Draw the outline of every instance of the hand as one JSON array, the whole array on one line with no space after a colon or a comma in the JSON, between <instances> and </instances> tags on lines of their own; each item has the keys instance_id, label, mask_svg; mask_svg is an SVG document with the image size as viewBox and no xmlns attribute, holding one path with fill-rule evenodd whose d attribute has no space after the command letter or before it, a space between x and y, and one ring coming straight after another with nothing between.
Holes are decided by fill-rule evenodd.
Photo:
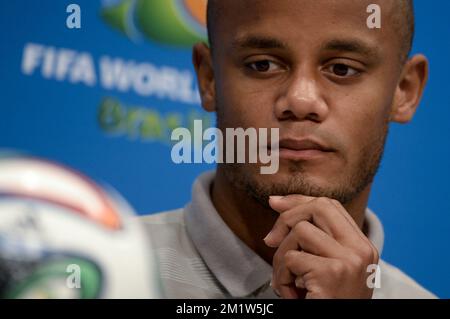
<instances>
[{"instance_id":1,"label":"hand","mask_svg":"<svg viewBox=\"0 0 450 319\"><path fill-rule=\"evenodd\" d=\"M291 195L283 197L272 197L269 201L270 206L280 214L271 231L264 240L267 245L277 249L273 259L273 270L272 287L282 298L371 298L374 290L368 287L367 280L368 275L367 267L372 264L378 264L379 254L376 248L364 234L346 210L338 201L327 198L316 198L299 195Z\"/></svg>"}]
</instances>

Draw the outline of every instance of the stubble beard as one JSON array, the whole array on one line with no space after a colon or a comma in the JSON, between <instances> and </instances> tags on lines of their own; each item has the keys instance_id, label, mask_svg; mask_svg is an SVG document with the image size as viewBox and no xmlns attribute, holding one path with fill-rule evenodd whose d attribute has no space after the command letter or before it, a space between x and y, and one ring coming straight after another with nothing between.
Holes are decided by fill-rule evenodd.
<instances>
[{"instance_id":1,"label":"stubble beard","mask_svg":"<svg viewBox=\"0 0 450 319\"><path fill-rule=\"evenodd\" d=\"M349 168L349 172L339 180L337 185L320 186L314 183L309 179L305 170L305 164L300 161L297 162L291 161L288 165L289 176L285 182L275 182L270 179L270 175L259 175L259 165L255 164L250 164L228 163L222 164L224 173L229 182L235 189L246 192L247 195L251 197L264 207L270 208L268 204L269 197L274 195L283 196L294 194L300 194L313 197L326 197L338 200L344 205L350 202L358 196L368 185L372 183L381 163L388 134L389 128L389 122L386 120L379 135L375 137L373 141L367 143L360 148L357 162L354 166ZM217 121L219 129L222 129L219 115Z\"/></svg>"}]
</instances>

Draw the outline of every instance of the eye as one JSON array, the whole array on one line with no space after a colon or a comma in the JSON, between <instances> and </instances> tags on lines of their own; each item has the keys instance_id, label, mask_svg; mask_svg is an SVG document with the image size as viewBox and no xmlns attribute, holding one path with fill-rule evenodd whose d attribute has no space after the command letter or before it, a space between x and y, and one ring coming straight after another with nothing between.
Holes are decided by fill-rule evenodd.
<instances>
[{"instance_id":1,"label":"eye","mask_svg":"<svg viewBox=\"0 0 450 319\"><path fill-rule=\"evenodd\" d=\"M272 61L266 60L259 60L261 61L250 62L252 63L248 63L245 65L254 71L258 72L265 73L276 71L280 69L280 66L276 63Z\"/></svg>"},{"instance_id":2,"label":"eye","mask_svg":"<svg viewBox=\"0 0 450 319\"><path fill-rule=\"evenodd\" d=\"M340 77L347 77L356 76L360 74L361 73L360 71L345 64L339 63L331 65L326 69L334 75Z\"/></svg>"}]
</instances>

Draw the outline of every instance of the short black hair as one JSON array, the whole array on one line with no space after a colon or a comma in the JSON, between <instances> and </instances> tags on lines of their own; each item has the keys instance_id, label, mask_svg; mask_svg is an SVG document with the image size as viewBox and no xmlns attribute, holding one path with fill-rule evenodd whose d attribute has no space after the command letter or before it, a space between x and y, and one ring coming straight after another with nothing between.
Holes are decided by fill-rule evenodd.
<instances>
[{"instance_id":1,"label":"short black hair","mask_svg":"<svg viewBox=\"0 0 450 319\"><path fill-rule=\"evenodd\" d=\"M407 60L411 51L413 43L415 30L415 26L414 7L413 0L393 0L396 4L395 11L393 19L395 27L399 35L401 43L401 48L400 59L402 64ZM207 11L207 20L208 38L211 48L213 48L214 40L214 21L220 17L220 11L226 0L208 0Z\"/></svg>"},{"instance_id":2,"label":"short black hair","mask_svg":"<svg viewBox=\"0 0 450 319\"><path fill-rule=\"evenodd\" d=\"M415 29L415 24L414 7L413 0L394 0L398 2L396 12L394 19L395 26L399 33L401 44L401 61L404 63L408 58L412 49L414 39Z\"/></svg>"}]
</instances>

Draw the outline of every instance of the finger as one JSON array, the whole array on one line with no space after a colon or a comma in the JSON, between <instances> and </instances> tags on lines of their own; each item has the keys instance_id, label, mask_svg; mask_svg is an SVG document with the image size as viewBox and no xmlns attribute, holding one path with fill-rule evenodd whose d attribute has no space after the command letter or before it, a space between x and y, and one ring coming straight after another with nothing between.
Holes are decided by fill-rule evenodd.
<instances>
[{"instance_id":1,"label":"finger","mask_svg":"<svg viewBox=\"0 0 450 319\"><path fill-rule=\"evenodd\" d=\"M272 229L264 240L267 245L271 247L278 247L282 241L296 224L302 221L309 221L324 231L331 236L340 240L343 240L340 238L349 238L348 241L353 241L362 237L358 234L355 234L357 231L344 215L340 208L335 205L331 199L325 198L318 198L305 203L300 204L289 210L282 213L275 223Z\"/></svg>"},{"instance_id":2,"label":"finger","mask_svg":"<svg viewBox=\"0 0 450 319\"><path fill-rule=\"evenodd\" d=\"M291 250L301 250L319 256L330 258L340 258L347 251L344 247L332 237L316 226L307 221L302 221L296 225L281 243L274 255L274 259L273 262L275 263L282 259L287 252Z\"/></svg>"},{"instance_id":3,"label":"finger","mask_svg":"<svg viewBox=\"0 0 450 319\"><path fill-rule=\"evenodd\" d=\"M286 196L270 196L269 201L269 205L276 211L282 213L299 205L305 203L309 202L315 198L307 196L301 195L288 195ZM273 227L271 232L263 239L269 247L276 248L289 232L292 225L287 225L281 221L277 220ZM303 219L299 218L298 222ZM275 232L272 231L275 230Z\"/></svg>"},{"instance_id":4,"label":"finger","mask_svg":"<svg viewBox=\"0 0 450 319\"><path fill-rule=\"evenodd\" d=\"M295 285L285 285L287 286L282 286L280 287L278 292L279 296L285 299L304 299L306 295L307 292L306 292L302 289L297 288Z\"/></svg>"},{"instance_id":5,"label":"finger","mask_svg":"<svg viewBox=\"0 0 450 319\"><path fill-rule=\"evenodd\" d=\"M284 268L278 270L278 274L275 276L277 281L274 285L282 298L297 298L306 296L308 286L307 281L307 277L306 275L324 267L329 259L322 257L313 255L303 251L296 251L292 250L286 255L285 266Z\"/></svg>"},{"instance_id":6,"label":"finger","mask_svg":"<svg viewBox=\"0 0 450 319\"><path fill-rule=\"evenodd\" d=\"M303 251L289 251L286 257L285 264L286 268L290 271L291 275L295 277L294 283L303 286L298 288L307 288L306 275L313 272L320 273L320 270L324 268L330 261L330 259L325 257L319 256ZM282 285L284 278L280 277L281 281Z\"/></svg>"},{"instance_id":7,"label":"finger","mask_svg":"<svg viewBox=\"0 0 450 319\"><path fill-rule=\"evenodd\" d=\"M340 256L344 253L344 248L336 241L331 237L315 226L308 222L302 221L294 227L294 228L280 245L275 254L273 260L273 277L272 282L274 286L280 293L283 297L287 297L289 294L288 288L295 286L295 277L289 270L287 264L291 259L293 253L301 249L305 253L332 258L336 258Z\"/></svg>"},{"instance_id":8,"label":"finger","mask_svg":"<svg viewBox=\"0 0 450 319\"><path fill-rule=\"evenodd\" d=\"M295 280L295 286L300 289L306 289L306 285L304 280L303 277L304 276L298 276Z\"/></svg>"},{"instance_id":9,"label":"finger","mask_svg":"<svg viewBox=\"0 0 450 319\"><path fill-rule=\"evenodd\" d=\"M318 198L316 197L312 197L304 195L294 194L284 196L270 196L269 201L270 206L275 210L281 213L288 210L293 208L297 205L307 203ZM339 201L330 198L331 201L347 219L356 229L360 230L359 227L351 216Z\"/></svg>"},{"instance_id":10,"label":"finger","mask_svg":"<svg viewBox=\"0 0 450 319\"><path fill-rule=\"evenodd\" d=\"M374 248L376 249L372 243L363 232L359 226L358 226L353 218L342 205L339 201L331 201L353 227L356 233L359 234L360 238L364 241L369 244Z\"/></svg>"},{"instance_id":11,"label":"finger","mask_svg":"<svg viewBox=\"0 0 450 319\"><path fill-rule=\"evenodd\" d=\"M349 223L349 224L353 226L355 230L356 231L365 237L362 231L353 218L343 206L339 201L335 200L331 200L331 202L341 213L346 219Z\"/></svg>"},{"instance_id":12,"label":"finger","mask_svg":"<svg viewBox=\"0 0 450 319\"><path fill-rule=\"evenodd\" d=\"M293 208L294 207L300 204L306 203L314 199L314 197L312 197L304 195L294 194L290 194L292 195L282 196L270 196L269 199L269 204L271 208L280 213Z\"/></svg>"}]
</instances>

